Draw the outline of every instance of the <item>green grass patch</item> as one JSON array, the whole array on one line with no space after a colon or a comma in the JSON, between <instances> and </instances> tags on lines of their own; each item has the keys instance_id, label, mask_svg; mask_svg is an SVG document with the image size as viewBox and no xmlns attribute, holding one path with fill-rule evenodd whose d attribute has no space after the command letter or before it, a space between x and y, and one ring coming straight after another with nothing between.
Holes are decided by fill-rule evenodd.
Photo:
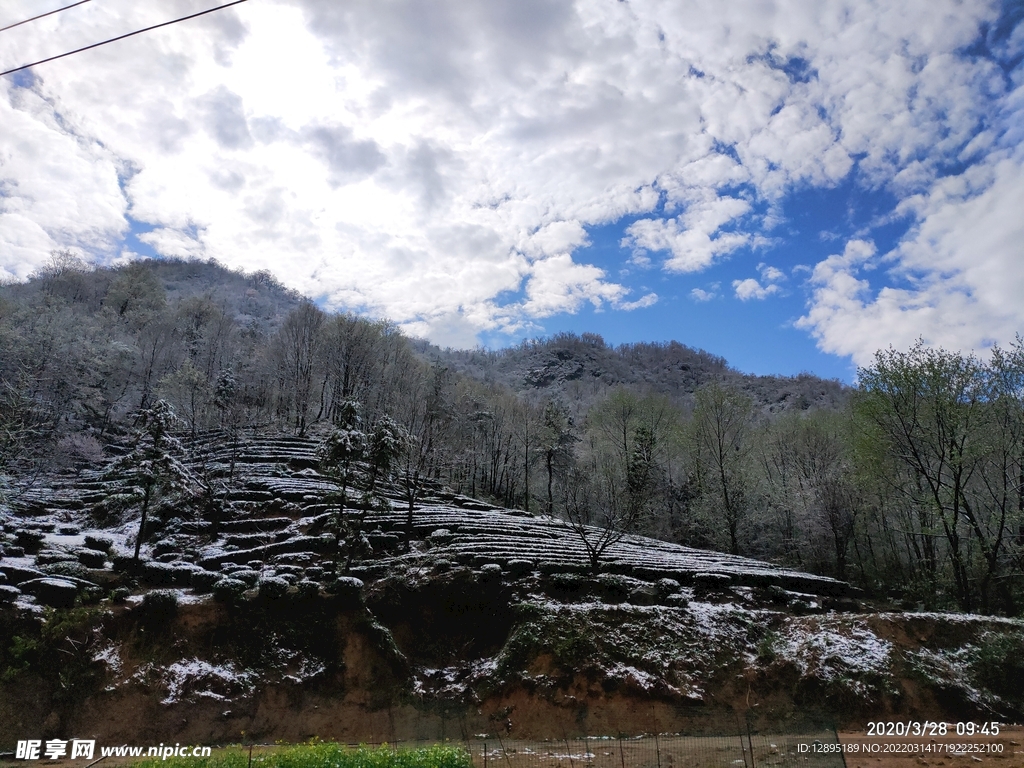
<instances>
[{"instance_id":1,"label":"green grass patch","mask_svg":"<svg viewBox=\"0 0 1024 768\"><path fill-rule=\"evenodd\" d=\"M423 748L393 748L386 745L375 747L349 747L333 743L313 742L307 744L283 747L252 753L252 766L262 768L472 768L471 756L463 749L455 746L439 745ZM249 752L247 748L238 747L216 752L210 758L170 758L166 760L152 758L132 764L133 768L249 768Z\"/></svg>"}]
</instances>

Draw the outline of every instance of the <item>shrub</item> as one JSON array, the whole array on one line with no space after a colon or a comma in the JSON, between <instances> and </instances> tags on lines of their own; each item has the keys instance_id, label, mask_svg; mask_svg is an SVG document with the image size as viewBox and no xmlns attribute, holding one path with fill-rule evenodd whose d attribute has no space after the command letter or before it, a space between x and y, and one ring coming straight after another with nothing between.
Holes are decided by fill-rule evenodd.
<instances>
[{"instance_id":1,"label":"shrub","mask_svg":"<svg viewBox=\"0 0 1024 768\"><path fill-rule=\"evenodd\" d=\"M195 592L199 593L211 591L216 583L223 578L220 574L214 572L198 569L191 573L191 584Z\"/></svg>"},{"instance_id":2,"label":"shrub","mask_svg":"<svg viewBox=\"0 0 1024 768\"><path fill-rule=\"evenodd\" d=\"M261 578L258 583L258 591L261 598L272 600L276 600L284 597L287 593L289 586L288 581L280 577L273 576L269 577Z\"/></svg>"},{"instance_id":3,"label":"shrub","mask_svg":"<svg viewBox=\"0 0 1024 768\"><path fill-rule=\"evenodd\" d=\"M1024 699L1024 632L992 633L984 636L979 644L972 664L974 676L978 684L1001 697L1018 704Z\"/></svg>"},{"instance_id":4,"label":"shrub","mask_svg":"<svg viewBox=\"0 0 1024 768\"><path fill-rule=\"evenodd\" d=\"M78 559L80 563L88 568L97 569L102 569L106 560L106 556L104 552L89 549L85 549L78 552Z\"/></svg>"},{"instance_id":5,"label":"shrub","mask_svg":"<svg viewBox=\"0 0 1024 768\"><path fill-rule=\"evenodd\" d=\"M472 768L471 756L463 748L446 745L437 745L426 748L393 750L389 745L373 747L362 746L354 748L331 743L312 743L281 748L252 755L252 767L257 768L316 768L320 766L335 768ZM248 750L228 749L209 758L170 758L166 760L155 758L135 763L133 768L247 768L249 761Z\"/></svg>"},{"instance_id":6,"label":"shrub","mask_svg":"<svg viewBox=\"0 0 1024 768\"><path fill-rule=\"evenodd\" d=\"M93 535L94 534L87 534L84 539L85 545L88 549L109 553L113 545L111 540L107 538Z\"/></svg>"},{"instance_id":7,"label":"shrub","mask_svg":"<svg viewBox=\"0 0 1024 768\"><path fill-rule=\"evenodd\" d=\"M140 625L147 628L163 627L171 623L177 615L178 605L178 595L174 592L166 590L155 590L146 594L139 606L135 609Z\"/></svg>"},{"instance_id":8,"label":"shrub","mask_svg":"<svg viewBox=\"0 0 1024 768\"><path fill-rule=\"evenodd\" d=\"M247 568L245 569L236 570L230 573L231 578L245 583L247 587L255 586L260 577L259 572Z\"/></svg>"},{"instance_id":9,"label":"shrub","mask_svg":"<svg viewBox=\"0 0 1024 768\"><path fill-rule=\"evenodd\" d=\"M297 593L300 598L305 599L312 599L318 597L319 595L320 586L318 582L306 579L296 582Z\"/></svg>"},{"instance_id":10,"label":"shrub","mask_svg":"<svg viewBox=\"0 0 1024 768\"><path fill-rule=\"evenodd\" d=\"M214 598L219 602L230 603L236 602L240 599L247 588L246 583L240 580L232 578L222 578L214 584L212 590Z\"/></svg>"}]
</instances>

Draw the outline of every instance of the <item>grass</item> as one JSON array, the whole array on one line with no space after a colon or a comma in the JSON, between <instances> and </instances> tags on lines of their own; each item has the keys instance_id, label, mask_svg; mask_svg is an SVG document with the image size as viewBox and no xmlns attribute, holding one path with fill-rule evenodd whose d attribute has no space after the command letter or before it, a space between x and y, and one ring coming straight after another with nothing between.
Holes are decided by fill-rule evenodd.
<instances>
[{"instance_id":1,"label":"grass","mask_svg":"<svg viewBox=\"0 0 1024 768\"><path fill-rule=\"evenodd\" d=\"M461 747L438 745L425 748L393 749L386 745L375 747L347 747L339 744L314 741L306 744L285 747L252 755L252 766L262 768L472 768L471 756ZM249 751L240 747L219 751L209 758L171 758L164 760L153 758L133 763L131 768L249 768Z\"/></svg>"}]
</instances>

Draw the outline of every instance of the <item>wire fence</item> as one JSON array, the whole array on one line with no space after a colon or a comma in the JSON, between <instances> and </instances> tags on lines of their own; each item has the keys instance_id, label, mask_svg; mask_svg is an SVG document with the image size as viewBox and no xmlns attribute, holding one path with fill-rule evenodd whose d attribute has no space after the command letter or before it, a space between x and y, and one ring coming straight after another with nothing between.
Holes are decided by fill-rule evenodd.
<instances>
[{"instance_id":1,"label":"wire fence","mask_svg":"<svg viewBox=\"0 0 1024 768\"><path fill-rule=\"evenodd\" d=\"M499 735L465 740L449 739L445 743L462 745L470 754L475 768L784 768L791 766L806 768L846 768L837 733L832 726L815 724L762 731L753 723L737 720L735 726L698 728L688 733L661 733L636 736L598 736L540 741L503 738ZM402 748L435 745L437 740L401 741L393 746Z\"/></svg>"},{"instance_id":2,"label":"wire fence","mask_svg":"<svg viewBox=\"0 0 1024 768\"><path fill-rule=\"evenodd\" d=\"M845 768L841 752L822 749L827 744L839 744L834 731L803 734L745 734L696 736L673 734L662 734L637 737L600 737L544 741L494 740L464 742L472 757L475 768L532 768L540 766L574 768L751 768L797 766L808 768Z\"/></svg>"}]
</instances>

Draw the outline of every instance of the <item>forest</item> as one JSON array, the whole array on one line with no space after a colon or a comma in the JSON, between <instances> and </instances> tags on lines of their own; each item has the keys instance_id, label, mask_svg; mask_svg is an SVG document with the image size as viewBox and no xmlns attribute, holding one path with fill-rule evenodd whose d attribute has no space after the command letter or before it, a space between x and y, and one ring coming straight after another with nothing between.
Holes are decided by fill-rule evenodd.
<instances>
[{"instance_id":1,"label":"forest","mask_svg":"<svg viewBox=\"0 0 1024 768\"><path fill-rule=\"evenodd\" d=\"M1024 342L993 350L984 358L918 343L908 350L881 349L851 387L805 374L794 377L744 376L720 357L673 342L609 346L596 334L561 334L496 351L443 349L403 334L394 323L327 311L283 286L268 272L243 273L201 260L149 260L96 269L71 252L59 251L27 282L0 286L0 504L16 504L19 493L49 473L72 474L122 455L153 412L173 413L174 444L187 454L216 440L234 444L248 436L285 433L321 439L343 463L340 437L352 432L394 435L386 470L413 507L425 483L444 484L457 493L607 531L606 542L630 533L752 557L851 582L873 597L913 608L1020 615L1024 601Z\"/></svg>"}]
</instances>

